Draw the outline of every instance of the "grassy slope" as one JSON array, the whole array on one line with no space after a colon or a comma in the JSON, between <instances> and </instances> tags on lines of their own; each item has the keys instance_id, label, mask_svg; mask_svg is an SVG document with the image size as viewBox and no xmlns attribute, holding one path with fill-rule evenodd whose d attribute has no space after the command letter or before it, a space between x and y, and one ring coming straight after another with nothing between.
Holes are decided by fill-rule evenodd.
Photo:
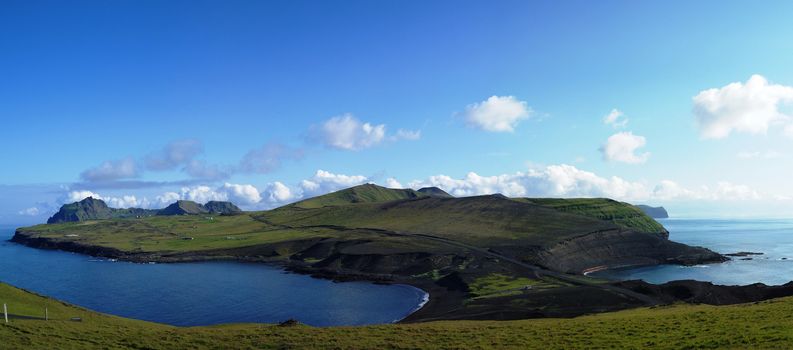
<instances>
[{"instance_id":1,"label":"grassy slope","mask_svg":"<svg viewBox=\"0 0 793 350\"><path fill-rule=\"evenodd\" d=\"M166 251L175 251L179 252L240 247L321 236L331 230L324 229L285 230L278 227L270 226L253 219L250 215L214 216L211 221L207 216L158 216L139 219L120 219L41 225L34 226L19 230L35 232L41 236L58 239L83 241L91 244L131 251L157 252ZM76 237L67 237L67 235L79 235Z\"/></svg>"},{"instance_id":2,"label":"grassy slope","mask_svg":"<svg viewBox=\"0 0 793 350\"><path fill-rule=\"evenodd\" d=\"M364 184L324 195L311 198L290 205L291 207L304 208L319 208L329 206L336 206L354 203L383 202L405 199L423 197L428 195L409 189L391 189L371 184Z\"/></svg>"},{"instance_id":3,"label":"grassy slope","mask_svg":"<svg viewBox=\"0 0 793 350\"><path fill-rule=\"evenodd\" d=\"M340 232L322 225L333 225L351 228L372 228L419 233L428 233L482 246L516 243L541 246L550 245L563 239L597 230L627 227L643 232L661 232L664 228L631 205L604 199L526 199L510 200L497 196L485 196L461 198L432 198L411 190L394 190L372 185L362 185L268 211L232 216L214 216L212 221L205 215L183 216L147 217L139 219L118 219L34 226L21 230L35 232L45 237L63 240L78 240L89 244L142 252L181 252L232 248L318 237L338 237Z\"/></svg>"},{"instance_id":4,"label":"grassy slope","mask_svg":"<svg viewBox=\"0 0 793 350\"><path fill-rule=\"evenodd\" d=\"M29 293L0 283L0 302L9 304L9 312L22 315L41 316L44 304L49 310L51 321L14 319L8 325L0 324L0 337L3 349L83 349L106 348L154 349L263 348L331 348L335 349L440 348L476 349L493 347L522 349L529 348L557 349L578 348L786 348L793 342L793 297L758 303L720 307L682 305L652 309L640 309L568 319L544 319L513 321L448 321L417 324L356 327L315 328L306 326L280 327L272 325L250 324L180 328L100 314ZM83 318L83 322L72 322L67 319L75 316Z\"/></svg>"},{"instance_id":5,"label":"grassy slope","mask_svg":"<svg viewBox=\"0 0 793 350\"><path fill-rule=\"evenodd\" d=\"M570 199L548 198L521 198L516 200L523 201L540 205L555 209L564 212L578 214L603 220L610 221L622 227L629 228L639 232L654 233L665 232L664 227L656 221L647 215L639 208L630 204L616 201L605 198L580 198Z\"/></svg>"},{"instance_id":6,"label":"grassy slope","mask_svg":"<svg viewBox=\"0 0 793 350\"><path fill-rule=\"evenodd\" d=\"M548 207L507 199L497 196L480 196L461 198L435 198L425 197L412 200L397 201L381 203L362 203L340 206L305 209L288 206L261 213L258 218L272 223L300 227L319 225L333 225L358 228L377 228L389 230L431 234L481 246L513 243L519 240L524 244L539 245L549 245L564 239L598 230L615 228L616 226L610 222L571 213L565 213Z\"/></svg>"}]
</instances>

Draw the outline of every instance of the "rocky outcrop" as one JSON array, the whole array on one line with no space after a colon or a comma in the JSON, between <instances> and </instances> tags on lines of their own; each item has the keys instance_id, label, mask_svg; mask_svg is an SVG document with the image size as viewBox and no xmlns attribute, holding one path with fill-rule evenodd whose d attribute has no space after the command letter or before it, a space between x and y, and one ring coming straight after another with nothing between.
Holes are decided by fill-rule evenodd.
<instances>
[{"instance_id":1,"label":"rocky outcrop","mask_svg":"<svg viewBox=\"0 0 793 350\"><path fill-rule=\"evenodd\" d=\"M89 197L81 201L63 205L58 212L48 219L47 223L51 224L67 222L74 222L90 220L99 220L125 218L138 218L159 215L165 216L172 215L191 215L204 214L227 215L234 215L242 213L242 210L231 202L223 201L212 201L208 202L204 205L191 201L181 200L174 203L163 209L158 210L154 209L128 208L111 208L102 200Z\"/></svg>"},{"instance_id":2,"label":"rocky outcrop","mask_svg":"<svg viewBox=\"0 0 793 350\"><path fill-rule=\"evenodd\" d=\"M229 215L233 215L242 213L241 209L232 203L227 201L209 201L203 206L211 213L216 214Z\"/></svg>"},{"instance_id":3,"label":"rocky outcrop","mask_svg":"<svg viewBox=\"0 0 793 350\"><path fill-rule=\"evenodd\" d=\"M58 212L48 219L47 223L50 224L91 220L99 220L117 218L129 218L151 216L155 214L155 210L136 208L128 208L120 209L108 207L104 201L90 197L77 202L63 205Z\"/></svg>"},{"instance_id":4,"label":"rocky outcrop","mask_svg":"<svg viewBox=\"0 0 793 350\"><path fill-rule=\"evenodd\" d=\"M615 229L595 232L561 242L545 249L539 249L531 259L537 264L560 272L580 273L601 269L635 266L666 264L673 264L692 265L725 261L729 259L706 248L690 246L668 240L664 234L639 233L629 230Z\"/></svg>"},{"instance_id":5,"label":"rocky outcrop","mask_svg":"<svg viewBox=\"0 0 793 350\"><path fill-rule=\"evenodd\" d=\"M209 212L204 206L198 203L192 201L184 200L179 200L174 203L159 211L158 211L157 215L163 216L184 215L190 215L205 214Z\"/></svg>"},{"instance_id":6,"label":"rocky outcrop","mask_svg":"<svg viewBox=\"0 0 793 350\"><path fill-rule=\"evenodd\" d=\"M58 212L48 219L47 223L49 224L67 222L102 219L108 219L112 217L112 209L107 206L104 201L90 197L87 197L81 201L63 205Z\"/></svg>"},{"instance_id":7,"label":"rocky outcrop","mask_svg":"<svg viewBox=\"0 0 793 350\"><path fill-rule=\"evenodd\" d=\"M652 284L640 280L617 282L613 284L639 293L651 296L665 303L683 302L701 304L724 305L754 302L793 295L793 282L777 286L769 286L759 283L742 286L733 286L715 285L709 282L690 280L683 280L673 281L658 285Z\"/></svg>"},{"instance_id":8,"label":"rocky outcrop","mask_svg":"<svg viewBox=\"0 0 793 350\"><path fill-rule=\"evenodd\" d=\"M658 219L669 218L668 214L664 207L660 206L658 207L654 207L646 205L635 205L640 209L646 214L654 219Z\"/></svg>"}]
</instances>

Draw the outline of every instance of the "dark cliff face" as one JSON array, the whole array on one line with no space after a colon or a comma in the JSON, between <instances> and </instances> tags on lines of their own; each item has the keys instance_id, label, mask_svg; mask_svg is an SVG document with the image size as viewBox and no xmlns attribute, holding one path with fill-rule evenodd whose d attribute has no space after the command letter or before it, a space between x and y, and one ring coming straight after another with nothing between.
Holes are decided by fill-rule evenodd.
<instances>
[{"instance_id":1,"label":"dark cliff face","mask_svg":"<svg viewBox=\"0 0 793 350\"><path fill-rule=\"evenodd\" d=\"M537 252L534 258L538 264L557 271L575 273L583 273L589 270L621 267L666 264L674 264L691 265L722 262L729 259L706 248L690 246L668 240L664 233L653 234L636 232L622 229L615 229L596 232L562 242Z\"/></svg>"},{"instance_id":2,"label":"dark cliff face","mask_svg":"<svg viewBox=\"0 0 793 350\"><path fill-rule=\"evenodd\" d=\"M661 206L657 207L653 207L645 205L635 205L650 217L658 219L668 218L669 216L667 212L664 207Z\"/></svg>"},{"instance_id":3,"label":"dark cliff face","mask_svg":"<svg viewBox=\"0 0 793 350\"><path fill-rule=\"evenodd\" d=\"M107 206L104 201L90 197L88 197L81 201L64 205L60 209L56 214L49 218L47 224L66 222L103 219L108 219L112 217L112 209Z\"/></svg>"}]
</instances>

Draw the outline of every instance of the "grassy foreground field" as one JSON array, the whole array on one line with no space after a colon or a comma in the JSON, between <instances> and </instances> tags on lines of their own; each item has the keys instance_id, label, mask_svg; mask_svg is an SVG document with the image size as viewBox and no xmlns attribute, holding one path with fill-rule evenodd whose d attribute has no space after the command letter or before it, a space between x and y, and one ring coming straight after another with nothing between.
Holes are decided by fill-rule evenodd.
<instances>
[{"instance_id":1,"label":"grassy foreground field","mask_svg":"<svg viewBox=\"0 0 793 350\"><path fill-rule=\"evenodd\" d=\"M645 308L569 319L543 319L512 321L450 321L410 324L351 327L316 328L302 325L289 327L260 324L245 324L183 328L127 319L97 313L37 295L0 283L0 303L8 303L10 315L42 317L45 305L49 310L50 320L10 318L10 324L0 324L0 348L5 349L275 349L286 348L359 349L470 349L505 348L523 349L536 348L550 349L613 348L673 348L677 349L722 348L789 348L793 338L793 297L757 303L728 306L681 305L649 309ZM69 321L73 317L82 317L82 322Z\"/></svg>"}]
</instances>

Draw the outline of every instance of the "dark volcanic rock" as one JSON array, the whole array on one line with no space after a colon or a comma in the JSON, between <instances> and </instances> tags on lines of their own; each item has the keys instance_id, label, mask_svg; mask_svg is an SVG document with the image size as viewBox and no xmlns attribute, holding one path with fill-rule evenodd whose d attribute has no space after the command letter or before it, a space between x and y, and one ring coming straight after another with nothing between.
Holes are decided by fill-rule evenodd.
<instances>
[{"instance_id":1,"label":"dark volcanic rock","mask_svg":"<svg viewBox=\"0 0 793 350\"><path fill-rule=\"evenodd\" d=\"M58 212L48 219L47 223L49 224L65 222L70 222L101 219L108 219L112 217L112 209L107 206L104 201L90 197L87 197L81 201L63 205Z\"/></svg>"},{"instance_id":2,"label":"dark volcanic rock","mask_svg":"<svg viewBox=\"0 0 793 350\"><path fill-rule=\"evenodd\" d=\"M453 196L441 189L437 187L425 187L418 190L417 191L417 192L423 193L430 196L431 197L444 198L453 198Z\"/></svg>"},{"instance_id":3,"label":"dark volcanic rock","mask_svg":"<svg viewBox=\"0 0 793 350\"><path fill-rule=\"evenodd\" d=\"M668 218L669 216L667 212L664 207L660 206L659 207L655 207L644 205L636 205L636 206L649 216L656 219L661 218Z\"/></svg>"},{"instance_id":4,"label":"dark volcanic rock","mask_svg":"<svg viewBox=\"0 0 793 350\"><path fill-rule=\"evenodd\" d=\"M242 210L234 204L230 202L226 201L208 201L204 206L205 209L214 214L232 215L242 213Z\"/></svg>"},{"instance_id":5,"label":"dark volcanic rock","mask_svg":"<svg viewBox=\"0 0 793 350\"><path fill-rule=\"evenodd\" d=\"M579 273L594 269L663 264L673 264L692 265L728 261L726 257L705 248L690 246L668 240L663 233L654 234L634 232L630 230L615 229L595 232L565 241L535 253L538 259L535 263L557 271Z\"/></svg>"},{"instance_id":6,"label":"dark volcanic rock","mask_svg":"<svg viewBox=\"0 0 793 350\"><path fill-rule=\"evenodd\" d=\"M165 216L178 215L190 215L205 214L210 212L204 206L198 203L192 201L184 200L180 200L178 201L159 211L158 211L157 215Z\"/></svg>"},{"instance_id":7,"label":"dark volcanic rock","mask_svg":"<svg viewBox=\"0 0 793 350\"><path fill-rule=\"evenodd\" d=\"M762 255L765 253L757 252L750 252L740 251L742 252L724 254L725 256L736 257L745 257L753 255Z\"/></svg>"},{"instance_id":8,"label":"dark volcanic rock","mask_svg":"<svg viewBox=\"0 0 793 350\"><path fill-rule=\"evenodd\" d=\"M673 281L658 285L652 284L640 280L617 282L615 285L629 289L639 293L652 296L666 303L672 303L680 301L691 303L697 303L715 305L724 305L753 302L793 295L793 282L778 286L769 286L759 283L743 286L731 286L715 285L711 283L692 280L685 280Z\"/></svg>"}]
</instances>

